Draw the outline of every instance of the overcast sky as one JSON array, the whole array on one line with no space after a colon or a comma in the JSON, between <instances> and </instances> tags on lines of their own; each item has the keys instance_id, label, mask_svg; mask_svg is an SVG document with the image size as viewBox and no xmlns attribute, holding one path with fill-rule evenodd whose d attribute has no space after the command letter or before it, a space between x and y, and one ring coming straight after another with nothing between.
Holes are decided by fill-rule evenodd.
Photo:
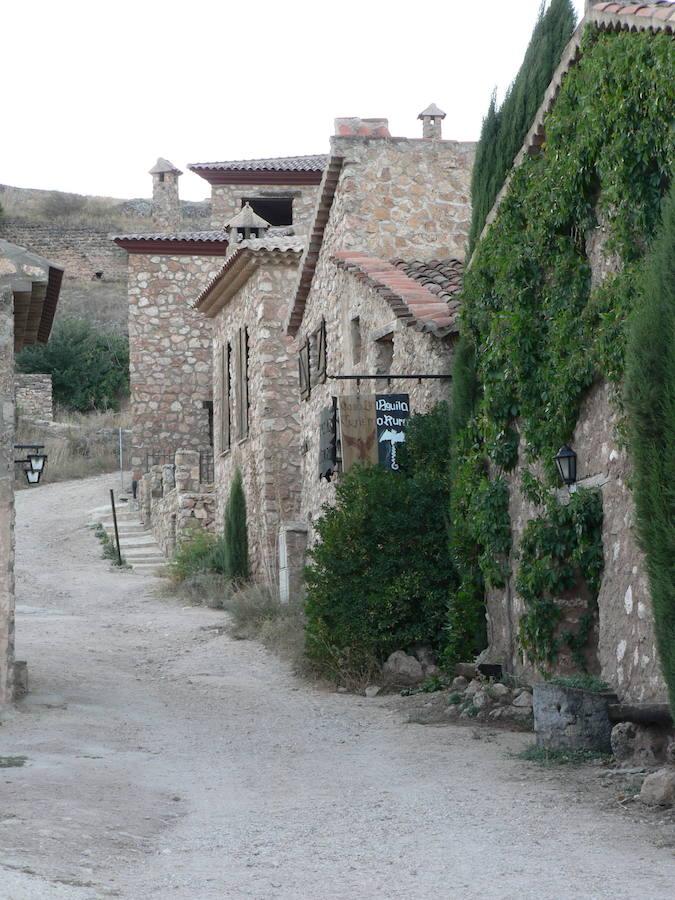
<instances>
[{"instance_id":1,"label":"overcast sky","mask_svg":"<svg viewBox=\"0 0 675 900\"><path fill-rule=\"evenodd\" d=\"M4 92L1 105L5 131L0 146L0 183L129 198L151 194L149 169L161 154L183 170L189 162L326 152L335 116L388 117L392 135L421 136L417 114L432 101L445 110L444 137L461 140L476 140L494 86L501 97L518 70L541 0L247 0L193 0L186 2L143 0L33 0L26 2L4 1L2 11ZM181 195L188 200L208 196L208 183L188 171L181 179ZM573 0L580 14L585 0Z\"/></svg>"}]
</instances>

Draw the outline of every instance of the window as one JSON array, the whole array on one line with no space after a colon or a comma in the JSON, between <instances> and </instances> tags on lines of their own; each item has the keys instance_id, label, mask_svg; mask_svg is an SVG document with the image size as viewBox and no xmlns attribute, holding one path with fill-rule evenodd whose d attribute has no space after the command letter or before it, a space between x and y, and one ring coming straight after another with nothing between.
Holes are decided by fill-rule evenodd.
<instances>
[{"instance_id":1,"label":"window","mask_svg":"<svg viewBox=\"0 0 675 900\"><path fill-rule=\"evenodd\" d=\"M310 363L310 383L312 387L317 384L325 383L326 379L326 324L323 318L320 327L312 333L309 339L310 347L309 359Z\"/></svg>"},{"instance_id":2,"label":"window","mask_svg":"<svg viewBox=\"0 0 675 900\"><path fill-rule=\"evenodd\" d=\"M231 344L228 342L226 346L221 346L220 367L221 400L220 405L221 409L220 428L220 452L223 453L229 451L231 444L231 425L230 421L231 399L231 379L230 375L231 357Z\"/></svg>"},{"instance_id":3,"label":"window","mask_svg":"<svg viewBox=\"0 0 675 900\"><path fill-rule=\"evenodd\" d=\"M236 376L237 384L237 423L238 439L242 440L248 437L249 421L248 362L248 333L246 328L239 328L236 346L236 362L237 372Z\"/></svg>"},{"instance_id":4,"label":"window","mask_svg":"<svg viewBox=\"0 0 675 900\"><path fill-rule=\"evenodd\" d=\"M311 358L310 343L307 339L304 344L300 347L298 359L299 367L299 378L301 399L305 400L309 398L311 391L310 366Z\"/></svg>"},{"instance_id":5,"label":"window","mask_svg":"<svg viewBox=\"0 0 675 900\"><path fill-rule=\"evenodd\" d=\"M362 344L360 320L358 316L351 320L350 325L351 350L352 360L352 364L355 368L361 364L362 348Z\"/></svg>"},{"instance_id":6,"label":"window","mask_svg":"<svg viewBox=\"0 0 675 900\"><path fill-rule=\"evenodd\" d=\"M293 198L280 196L278 197L262 197L242 198L241 205L249 204L256 214L260 216L273 226L282 226L291 225L293 221L292 210Z\"/></svg>"},{"instance_id":7,"label":"window","mask_svg":"<svg viewBox=\"0 0 675 900\"><path fill-rule=\"evenodd\" d=\"M376 374L380 375L385 374L390 374L392 368L394 353L394 346L393 333L381 337L374 342L375 346L375 354Z\"/></svg>"},{"instance_id":8,"label":"window","mask_svg":"<svg viewBox=\"0 0 675 900\"><path fill-rule=\"evenodd\" d=\"M160 174L159 172L159 182L162 183L165 181L165 173L161 172Z\"/></svg>"}]
</instances>

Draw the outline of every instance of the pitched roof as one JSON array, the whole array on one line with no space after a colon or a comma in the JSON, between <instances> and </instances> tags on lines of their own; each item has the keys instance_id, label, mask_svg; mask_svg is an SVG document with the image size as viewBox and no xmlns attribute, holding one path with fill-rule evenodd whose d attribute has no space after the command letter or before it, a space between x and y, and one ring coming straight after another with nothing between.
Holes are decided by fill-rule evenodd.
<instances>
[{"instance_id":1,"label":"pitched roof","mask_svg":"<svg viewBox=\"0 0 675 900\"><path fill-rule=\"evenodd\" d=\"M259 264L269 262L293 265L299 261L304 245L304 239L299 237L271 236L263 238L256 238L243 241L226 261L221 270L192 303L192 307L213 318L244 284Z\"/></svg>"},{"instance_id":2,"label":"pitched roof","mask_svg":"<svg viewBox=\"0 0 675 900\"><path fill-rule=\"evenodd\" d=\"M225 224L224 228L268 228L270 223L262 217L256 214L248 202L246 202L239 212L227 222Z\"/></svg>"},{"instance_id":3,"label":"pitched roof","mask_svg":"<svg viewBox=\"0 0 675 900\"><path fill-rule=\"evenodd\" d=\"M169 161L165 158L159 157L153 167L149 170L149 174L175 173L181 176L182 172Z\"/></svg>"},{"instance_id":4,"label":"pitched roof","mask_svg":"<svg viewBox=\"0 0 675 900\"><path fill-rule=\"evenodd\" d=\"M298 172L323 171L328 161L328 155L305 155L298 156L237 160L189 164L187 168L198 173L204 169L223 171L265 171Z\"/></svg>"},{"instance_id":5,"label":"pitched roof","mask_svg":"<svg viewBox=\"0 0 675 900\"><path fill-rule=\"evenodd\" d=\"M166 253L180 255L225 255L229 237L224 230L212 230L210 231L190 231L170 233L157 232L153 233L132 233L112 236L112 240L119 246L131 253Z\"/></svg>"},{"instance_id":6,"label":"pitched roof","mask_svg":"<svg viewBox=\"0 0 675 900\"><path fill-rule=\"evenodd\" d=\"M330 214L344 160L337 156L331 156L324 172L321 189L314 215L312 231L302 261L302 265L294 300L289 315L289 320L287 324L287 332L292 336L296 335L299 329L303 318L306 301L309 293L317 264L325 230Z\"/></svg>"},{"instance_id":7,"label":"pitched roof","mask_svg":"<svg viewBox=\"0 0 675 900\"><path fill-rule=\"evenodd\" d=\"M331 258L334 263L369 286L386 299L397 317L419 331L432 333L440 337L458 331L460 304L457 295L461 287L462 263L457 259L433 260L429 262L396 260L390 262L366 253L351 251L339 251Z\"/></svg>"},{"instance_id":8,"label":"pitched roof","mask_svg":"<svg viewBox=\"0 0 675 900\"><path fill-rule=\"evenodd\" d=\"M432 103L424 110L418 114L418 119L422 119L426 117L431 117L444 119L446 117L446 113L439 108L435 103Z\"/></svg>"},{"instance_id":9,"label":"pitched roof","mask_svg":"<svg viewBox=\"0 0 675 900\"><path fill-rule=\"evenodd\" d=\"M615 31L649 31L653 33L663 32L672 34L675 30L675 0L650 0L645 3L613 2L599 2L590 6L564 51L531 127L504 183L487 218L480 238L484 236L495 218L499 207L508 190L513 170L517 168L527 156L537 154L545 141L545 120L554 105L565 77L572 67L579 61L581 54L581 39L586 27L591 24L600 30Z\"/></svg>"}]
</instances>

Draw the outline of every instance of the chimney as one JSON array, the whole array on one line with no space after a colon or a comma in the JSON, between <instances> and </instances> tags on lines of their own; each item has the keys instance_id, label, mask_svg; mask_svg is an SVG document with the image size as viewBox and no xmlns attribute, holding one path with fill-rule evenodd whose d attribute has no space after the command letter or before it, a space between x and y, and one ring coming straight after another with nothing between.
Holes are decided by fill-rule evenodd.
<instances>
[{"instance_id":1,"label":"chimney","mask_svg":"<svg viewBox=\"0 0 675 900\"><path fill-rule=\"evenodd\" d=\"M442 120L447 116L436 104L432 103L418 115L418 119L421 119L423 123L423 139L438 140L442 140Z\"/></svg>"},{"instance_id":2,"label":"chimney","mask_svg":"<svg viewBox=\"0 0 675 900\"><path fill-rule=\"evenodd\" d=\"M236 250L239 243L253 239L264 238L270 224L263 218L255 213L247 201L238 214L225 223L224 229L228 234L228 256Z\"/></svg>"},{"instance_id":3,"label":"chimney","mask_svg":"<svg viewBox=\"0 0 675 900\"><path fill-rule=\"evenodd\" d=\"M388 119L384 118L369 118L349 117L334 119L335 137L391 138L388 126Z\"/></svg>"},{"instance_id":4,"label":"chimney","mask_svg":"<svg viewBox=\"0 0 675 900\"><path fill-rule=\"evenodd\" d=\"M159 231L168 232L180 230L181 216L178 183L178 179L182 173L169 161L160 157L150 171L153 179L152 214L153 224Z\"/></svg>"}]
</instances>

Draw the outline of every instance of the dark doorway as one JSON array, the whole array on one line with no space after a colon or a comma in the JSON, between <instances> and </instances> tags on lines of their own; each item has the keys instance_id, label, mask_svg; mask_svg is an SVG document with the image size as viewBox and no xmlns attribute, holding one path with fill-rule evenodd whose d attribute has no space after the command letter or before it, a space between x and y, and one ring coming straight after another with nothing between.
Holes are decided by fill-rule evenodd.
<instances>
[{"instance_id":1,"label":"dark doorway","mask_svg":"<svg viewBox=\"0 0 675 900\"><path fill-rule=\"evenodd\" d=\"M273 226L284 226L292 224L292 197L287 197L259 198L246 198L242 199L242 207L248 202L256 214L263 218Z\"/></svg>"}]
</instances>

